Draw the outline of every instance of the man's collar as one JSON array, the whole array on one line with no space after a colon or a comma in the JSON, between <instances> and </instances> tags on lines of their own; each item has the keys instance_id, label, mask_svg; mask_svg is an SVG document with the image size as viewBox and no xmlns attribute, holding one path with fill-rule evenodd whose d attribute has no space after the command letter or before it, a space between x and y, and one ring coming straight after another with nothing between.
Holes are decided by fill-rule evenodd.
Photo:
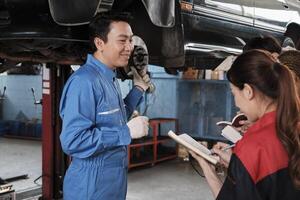
<instances>
[{"instance_id":1,"label":"man's collar","mask_svg":"<svg viewBox=\"0 0 300 200\"><path fill-rule=\"evenodd\" d=\"M86 63L89 64L101 73L103 73L106 78L108 78L108 79L113 81L115 79L116 75L116 74L115 70L114 70L110 68L104 64L99 60L95 58L92 54L88 54L87 56L87 60Z\"/></svg>"}]
</instances>

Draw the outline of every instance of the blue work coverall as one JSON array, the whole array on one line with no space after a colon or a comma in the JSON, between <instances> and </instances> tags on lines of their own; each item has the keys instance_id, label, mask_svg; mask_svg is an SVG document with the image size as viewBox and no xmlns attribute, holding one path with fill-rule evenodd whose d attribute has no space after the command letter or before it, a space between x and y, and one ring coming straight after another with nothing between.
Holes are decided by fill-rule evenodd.
<instances>
[{"instance_id":1,"label":"blue work coverall","mask_svg":"<svg viewBox=\"0 0 300 200\"><path fill-rule=\"evenodd\" d=\"M128 116L130 115L142 99L143 92L134 87L123 101L119 88L115 81L115 72L96 59L92 55L88 55L86 63L77 70L68 80L64 88L60 104L60 115L63 121L63 125L60 139L63 151L72 157L72 161L68 169L64 178L63 193L65 200L125 200L127 189L127 147L130 143L131 139L128 126L126 125Z\"/></svg>"}]
</instances>

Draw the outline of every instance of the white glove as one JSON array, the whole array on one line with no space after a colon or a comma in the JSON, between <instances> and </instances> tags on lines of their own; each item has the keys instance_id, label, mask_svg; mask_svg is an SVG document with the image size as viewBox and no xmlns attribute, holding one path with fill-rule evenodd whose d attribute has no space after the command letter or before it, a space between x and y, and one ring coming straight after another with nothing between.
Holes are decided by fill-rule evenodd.
<instances>
[{"instance_id":1,"label":"white glove","mask_svg":"<svg viewBox=\"0 0 300 200\"><path fill-rule=\"evenodd\" d=\"M131 67L131 71L133 76L133 80L134 86L138 86L139 87L145 91L149 88L150 82L151 81L149 75L145 72L141 72L144 74L139 74L135 68L133 67Z\"/></svg>"},{"instance_id":2,"label":"white glove","mask_svg":"<svg viewBox=\"0 0 300 200\"><path fill-rule=\"evenodd\" d=\"M134 139L140 138L145 136L148 135L149 126L148 117L144 116L139 116L130 120L127 124L128 128L129 127L131 138Z\"/></svg>"}]
</instances>

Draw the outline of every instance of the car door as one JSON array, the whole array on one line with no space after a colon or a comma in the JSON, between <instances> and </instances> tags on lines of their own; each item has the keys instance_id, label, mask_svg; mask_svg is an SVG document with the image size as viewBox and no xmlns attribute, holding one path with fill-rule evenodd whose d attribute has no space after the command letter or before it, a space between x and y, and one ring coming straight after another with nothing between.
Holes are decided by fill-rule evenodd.
<instances>
[{"instance_id":1,"label":"car door","mask_svg":"<svg viewBox=\"0 0 300 200\"><path fill-rule=\"evenodd\" d=\"M195 12L199 14L214 18L219 18L220 20L224 20L245 25L253 26L254 21L253 20L254 12L253 5L253 1L251 0L194 0L194 12Z\"/></svg>"},{"instance_id":2,"label":"car door","mask_svg":"<svg viewBox=\"0 0 300 200\"><path fill-rule=\"evenodd\" d=\"M255 27L282 33L285 32L286 28L287 25L292 22L300 23L299 10L300 12L300 2L297 0L255 0L255 18L254 23Z\"/></svg>"}]
</instances>

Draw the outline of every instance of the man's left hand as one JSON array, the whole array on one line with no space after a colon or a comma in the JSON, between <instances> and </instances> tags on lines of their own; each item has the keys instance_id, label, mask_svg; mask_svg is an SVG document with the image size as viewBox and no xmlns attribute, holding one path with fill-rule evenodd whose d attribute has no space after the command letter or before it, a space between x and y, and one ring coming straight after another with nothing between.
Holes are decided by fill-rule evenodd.
<instances>
[{"instance_id":1,"label":"man's left hand","mask_svg":"<svg viewBox=\"0 0 300 200\"><path fill-rule=\"evenodd\" d=\"M133 76L133 80L134 86L136 86L142 89L144 92L149 88L151 80L148 74L147 73L143 73L142 75L138 73L136 69L133 67L131 67L131 71Z\"/></svg>"}]
</instances>

